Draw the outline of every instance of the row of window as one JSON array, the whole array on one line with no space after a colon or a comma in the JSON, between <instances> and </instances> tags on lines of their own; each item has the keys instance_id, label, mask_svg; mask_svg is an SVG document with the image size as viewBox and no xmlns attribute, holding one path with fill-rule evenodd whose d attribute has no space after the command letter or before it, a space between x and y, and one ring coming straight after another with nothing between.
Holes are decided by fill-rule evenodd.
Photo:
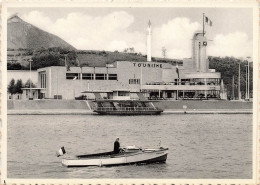
<instances>
[{"instance_id":1,"label":"row of window","mask_svg":"<svg viewBox=\"0 0 260 185\"><path fill-rule=\"evenodd\" d=\"M140 79L129 79L129 84L140 84Z\"/></svg>"},{"instance_id":2,"label":"row of window","mask_svg":"<svg viewBox=\"0 0 260 185\"><path fill-rule=\"evenodd\" d=\"M117 80L117 74L110 74L98 73L92 74L94 73L82 73L82 80ZM79 80L80 78L80 73L66 73L66 79L71 80Z\"/></svg>"}]
</instances>

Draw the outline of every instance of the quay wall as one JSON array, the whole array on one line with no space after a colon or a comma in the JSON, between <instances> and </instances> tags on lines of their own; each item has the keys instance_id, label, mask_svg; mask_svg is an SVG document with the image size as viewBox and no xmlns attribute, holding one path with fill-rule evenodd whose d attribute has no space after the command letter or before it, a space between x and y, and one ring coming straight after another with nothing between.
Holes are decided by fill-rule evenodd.
<instances>
[{"instance_id":1,"label":"quay wall","mask_svg":"<svg viewBox=\"0 0 260 185\"><path fill-rule=\"evenodd\" d=\"M215 101L207 100L209 101L193 100L178 100L176 101L163 100L159 101L153 101L154 105L160 108L165 109L179 109L177 110L183 109L184 104L185 105L187 106L187 110L208 109L220 109L218 110L225 109L253 109L253 103L251 102L239 101L231 101L221 100ZM79 109L90 110L89 107L94 105L89 100L88 102L84 100L8 100L7 105L7 109L10 110L28 110L51 109Z\"/></svg>"},{"instance_id":2,"label":"quay wall","mask_svg":"<svg viewBox=\"0 0 260 185\"><path fill-rule=\"evenodd\" d=\"M7 109L10 110L22 110L49 109L89 109L87 102L82 100L8 100L7 105Z\"/></svg>"},{"instance_id":3,"label":"quay wall","mask_svg":"<svg viewBox=\"0 0 260 185\"><path fill-rule=\"evenodd\" d=\"M178 100L176 101L160 101L154 102L154 105L159 108L166 109L183 109L183 106L186 105L187 107L187 109L253 109L253 102L243 101L236 101L220 100L210 101L212 100L207 100L203 101L199 100Z\"/></svg>"}]
</instances>

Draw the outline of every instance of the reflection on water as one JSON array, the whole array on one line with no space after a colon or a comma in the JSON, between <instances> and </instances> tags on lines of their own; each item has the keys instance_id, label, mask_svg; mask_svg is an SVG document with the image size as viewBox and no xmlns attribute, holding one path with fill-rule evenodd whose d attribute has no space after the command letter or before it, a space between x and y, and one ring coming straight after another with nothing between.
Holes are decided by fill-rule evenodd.
<instances>
[{"instance_id":1,"label":"reflection on water","mask_svg":"<svg viewBox=\"0 0 260 185\"><path fill-rule=\"evenodd\" d=\"M252 115L235 114L229 115L214 114L202 115L167 114L158 116L110 116L88 115L14 115L8 116L8 177L11 178L241 178L252 178ZM61 165L61 158L56 158L56 152L61 146L65 146L68 155L111 151L113 148L113 143L116 137L120 137L121 146L132 145L147 147L156 147L161 143L165 147L169 147L169 152L166 164L132 165L128 166L106 167L66 168Z\"/></svg>"}]
</instances>

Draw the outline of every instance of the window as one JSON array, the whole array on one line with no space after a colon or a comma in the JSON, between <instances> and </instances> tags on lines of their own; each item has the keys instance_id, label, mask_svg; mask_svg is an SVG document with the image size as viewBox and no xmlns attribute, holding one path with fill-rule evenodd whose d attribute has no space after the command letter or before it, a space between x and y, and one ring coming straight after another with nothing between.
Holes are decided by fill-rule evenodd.
<instances>
[{"instance_id":1,"label":"window","mask_svg":"<svg viewBox=\"0 0 260 185\"><path fill-rule=\"evenodd\" d=\"M80 77L79 73L66 73L66 79L72 80L75 79L79 80L80 78L78 77Z\"/></svg>"},{"instance_id":2,"label":"window","mask_svg":"<svg viewBox=\"0 0 260 185\"><path fill-rule=\"evenodd\" d=\"M41 89L42 88L46 88L46 73L40 73Z\"/></svg>"},{"instance_id":3,"label":"window","mask_svg":"<svg viewBox=\"0 0 260 185\"><path fill-rule=\"evenodd\" d=\"M95 80L103 80L104 78L104 74L95 74Z\"/></svg>"},{"instance_id":4,"label":"window","mask_svg":"<svg viewBox=\"0 0 260 185\"><path fill-rule=\"evenodd\" d=\"M96 75L96 80L106 80L106 75L108 74L98 73Z\"/></svg>"},{"instance_id":5,"label":"window","mask_svg":"<svg viewBox=\"0 0 260 185\"><path fill-rule=\"evenodd\" d=\"M117 74L109 74L108 79L109 80L117 80Z\"/></svg>"},{"instance_id":6,"label":"window","mask_svg":"<svg viewBox=\"0 0 260 185\"><path fill-rule=\"evenodd\" d=\"M118 96L126 96L126 92L122 91L119 91L118 94Z\"/></svg>"},{"instance_id":7,"label":"window","mask_svg":"<svg viewBox=\"0 0 260 185\"><path fill-rule=\"evenodd\" d=\"M94 78L94 74L90 73L83 73L82 75L82 79L85 80L93 80Z\"/></svg>"},{"instance_id":8,"label":"window","mask_svg":"<svg viewBox=\"0 0 260 185\"><path fill-rule=\"evenodd\" d=\"M140 79L129 79L129 84L140 84Z\"/></svg>"}]
</instances>

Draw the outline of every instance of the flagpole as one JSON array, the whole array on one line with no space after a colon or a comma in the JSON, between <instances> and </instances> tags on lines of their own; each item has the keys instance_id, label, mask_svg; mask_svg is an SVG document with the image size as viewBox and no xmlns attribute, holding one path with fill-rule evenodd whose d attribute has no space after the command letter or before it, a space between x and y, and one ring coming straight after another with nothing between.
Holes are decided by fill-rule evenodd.
<instances>
[{"instance_id":1,"label":"flagpole","mask_svg":"<svg viewBox=\"0 0 260 185\"><path fill-rule=\"evenodd\" d=\"M203 38L204 36L204 12L203 14Z\"/></svg>"},{"instance_id":2,"label":"flagpole","mask_svg":"<svg viewBox=\"0 0 260 185\"><path fill-rule=\"evenodd\" d=\"M240 61L239 63L239 67L238 80L238 99L241 100L241 96L240 83Z\"/></svg>"}]
</instances>

